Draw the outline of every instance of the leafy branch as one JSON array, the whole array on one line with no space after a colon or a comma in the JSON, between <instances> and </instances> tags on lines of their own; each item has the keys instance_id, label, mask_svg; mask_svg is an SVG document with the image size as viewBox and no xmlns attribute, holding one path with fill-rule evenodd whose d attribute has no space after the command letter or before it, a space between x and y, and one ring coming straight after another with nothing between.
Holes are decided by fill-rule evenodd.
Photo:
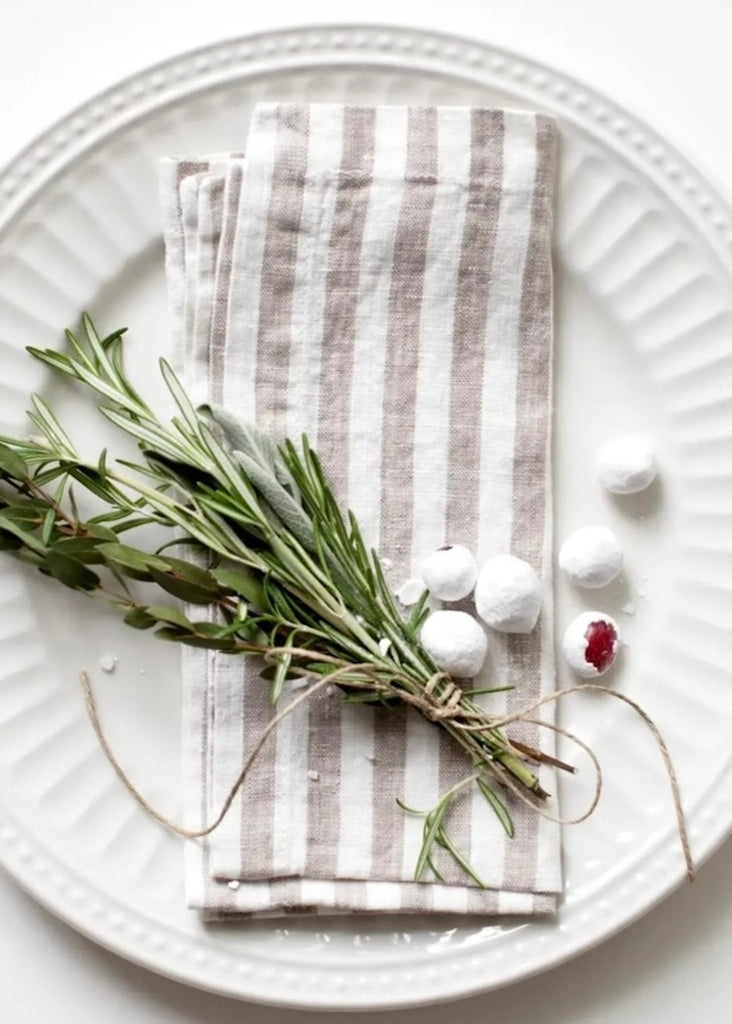
<instances>
[{"instance_id":1,"label":"leafy branch","mask_svg":"<svg viewBox=\"0 0 732 1024\"><path fill-rule=\"evenodd\" d=\"M466 752L474 773L443 796L425 818L424 843L415 874L419 879L429 866L439 878L434 858L437 847L446 851L478 884L482 884L446 834L445 821L451 802L465 786L475 783L510 836L514 827L501 791L517 787L534 799L546 796L530 763L548 760L540 752L513 744L457 683L441 672L420 643L420 631L428 612L426 593L406 620L397 606L376 551L367 547L354 514L343 515L328 485L324 468L304 436L300 448L288 439L280 449L265 433L218 407L194 408L168 363L161 359L160 372L178 411L169 423L162 423L126 377L122 362L123 330L101 338L88 315L83 318L84 337L67 332L68 353L30 348L30 354L61 374L74 378L97 395L99 413L138 443L138 461L110 460L104 450L93 463L83 459L47 404L35 394L29 416L39 435L29 438L0 437L0 546L61 583L113 603L131 627L154 630L158 638L235 654L263 655L275 703L289 677L325 678L336 673L345 700L386 705L408 704L445 730ZM152 524L171 529L171 540L152 553L128 540L140 528ZM166 595L187 603L186 613L176 604L142 602L135 597L134 581L153 583ZM88 519L79 515L77 492L89 492L102 509ZM216 615L197 620L197 606L213 606ZM191 557L171 557L166 550L173 544Z\"/></svg>"}]
</instances>

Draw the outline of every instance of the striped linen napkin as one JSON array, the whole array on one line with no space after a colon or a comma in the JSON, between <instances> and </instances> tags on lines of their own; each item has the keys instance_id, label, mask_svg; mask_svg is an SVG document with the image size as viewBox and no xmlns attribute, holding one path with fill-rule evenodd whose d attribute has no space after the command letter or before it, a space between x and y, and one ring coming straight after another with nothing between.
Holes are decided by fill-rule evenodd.
<instances>
[{"instance_id":1,"label":"striped linen napkin","mask_svg":"<svg viewBox=\"0 0 732 1024\"><path fill-rule=\"evenodd\" d=\"M282 438L307 432L339 497L359 516L367 541L378 548L395 588L415 572L422 557L447 541L465 544L481 557L509 551L530 561L544 578L548 597L539 627L527 636L493 634L484 685L514 684L516 690L486 698L496 714L521 706L554 687L550 582L551 237L555 128L543 115L477 108L282 104L256 106L244 156L164 161L162 188L175 359L193 396L222 404ZM279 725L222 825L206 841L186 843L187 902L209 916L355 911L439 911L469 913L553 913L561 884L558 828L516 803L516 838L508 840L480 795L467 793L450 814L450 833L488 887L479 888L446 859L443 882L412 880L424 823L397 808L396 797L425 810L469 769L450 741L416 714L343 704L336 693L319 692ZM256 662L189 648L183 656L186 825L200 828L211 820L273 710ZM551 739L524 725L514 735L551 750ZM545 788L556 789L551 770L541 769Z\"/></svg>"}]
</instances>

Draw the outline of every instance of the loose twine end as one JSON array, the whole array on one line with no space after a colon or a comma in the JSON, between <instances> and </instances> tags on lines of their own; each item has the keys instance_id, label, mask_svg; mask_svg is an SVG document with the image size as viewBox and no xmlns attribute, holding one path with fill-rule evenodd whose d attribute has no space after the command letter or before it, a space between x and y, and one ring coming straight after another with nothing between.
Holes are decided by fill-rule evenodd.
<instances>
[{"instance_id":1,"label":"loose twine end","mask_svg":"<svg viewBox=\"0 0 732 1024\"><path fill-rule=\"evenodd\" d=\"M620 700L636 712L647 725L660 751L670 786L678 835L685 863L687 880L694 881L696 874L677 776L668 747L656 723L638 703L624 694L597 684L589 683L563 688L541 698L514 713L490 720L490 725L477 724L463 714L460 704L463 692L445 673L438 673L429 680L424 689L424 697L400 692L399 696L414 706L431 721L450 720L453 726L467 732L502 728L513 723L522 722L549 729L571 741L587 754L595 770L595 788L588 808L576 818L555 817L519 787L497 761L488 765L499 782L519 799L547 819L560 824L576 824L586 820L594 811L602 794L603 778L601 766L593 750L575 734L553 723L533 717L533 713L546 704L557 702L574 693L592 691ZM368 663L341 665L309 686L273 717L261 733L250 754L233 783L218 813L210 824L200 829L189 829L178 824L152 806L137 788L113 752L101 723L89 676L85 671L81 673L80 680L85 706L93 729L104 755L127 791L149 816L175 834L186 839L201 839L213 833L223 821L261 750L280 722L301 704L326 686L346 679L349 686L367 686L353 678L372 674L373 666ZM389 689L371 680L370 689ZM577 768L549 759L561 767ZM521 744L514 743L515 750L521 751Z\"/></svg>"}]
</instances>

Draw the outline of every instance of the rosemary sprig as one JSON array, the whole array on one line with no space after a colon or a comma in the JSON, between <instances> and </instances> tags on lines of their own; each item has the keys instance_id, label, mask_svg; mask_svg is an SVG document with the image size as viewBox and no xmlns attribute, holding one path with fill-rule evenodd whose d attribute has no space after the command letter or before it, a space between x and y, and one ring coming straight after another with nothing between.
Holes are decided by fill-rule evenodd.
<instances>
[{"instance_id":1,"label":"rosemary sprig","mask_svg":"<svg viewBox=\"0 0 732 1024\"><path fill-rule=\"evenodd\" d=\"M346 700L385 705L408 704L447 731L466 752L473 774L447 792L425 817L424 842L414 876L420 879L429 866L439 878L434 856L441 847L477 884L482 884L446 833L446 815L456 795L474 782L510 836L514 829L506 802L499 794L507 779L539 800L545 795L530 764L537 752L513 744L459 685L439 670L418 640L428 610L426 593L407 620L400 614L376 552L367 547L355 516L342 514L317 455L304 437L300 448L290 439L279 449L268 435L217 407L194 408L169 365L161 359L160 370L178 411L169 423L161 423L125 375L122 362L123 330L102 339L88 315L83 317L83 338L67 331L68 353L29 348L29 353L56 371L79 381L98 395L100 413L139 444L140 461L111 461L104 450L94 463L83 459L45 401L33 395L30 416L39 437L0 439L0 546L64 585L103 598L119 608L128 626L154 630L157 638L237 654L259 654L268 662L273 702L281 696L286 679L299 676L325 677L335 673ZM175 531L170 541L152 553L130 541L138 528L153 523ZM142 603L136 598L131 579L155 583L162 592L188 604L187 612L166 602ZM102 510L85 520L80 516L74 488L92 493ZM217 621L197 621L192 607L214 605ZM174 542L191 557L171 557L166 550Z\"/></svg>"}]
</instances>

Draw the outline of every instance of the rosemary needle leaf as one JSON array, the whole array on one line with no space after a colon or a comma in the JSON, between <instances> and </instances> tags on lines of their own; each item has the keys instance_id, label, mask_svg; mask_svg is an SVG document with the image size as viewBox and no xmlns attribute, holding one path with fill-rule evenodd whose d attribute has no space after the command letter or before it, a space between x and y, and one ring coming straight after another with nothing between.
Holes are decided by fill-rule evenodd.
<instances>
[{"instance_id":1,"label":"rosemary needle leaf","mask_svg":"<svg viewBox=\"0 0 732 1024\"><path fill-rule=\"evenodd\" d=\"M415 869L414 876L415 882L420 880L428 863L434 843L441 828L443 820L450 806L450 797L443 797L432 811L426 817L422 845Z\"/></svg>"},{"instance_id":2,"label":"rosemary needle leaf","mask_svg":"<svg viewBox=\"0 0 732 1024\"><path fill-rule=\"evenodd\" d=\"M478 777L476 783L480 791L493 810L499 822L510 839L514 837L515 831L513 820L506 805L491 786L482 779Z\"/></svg>"}]
</instances>

